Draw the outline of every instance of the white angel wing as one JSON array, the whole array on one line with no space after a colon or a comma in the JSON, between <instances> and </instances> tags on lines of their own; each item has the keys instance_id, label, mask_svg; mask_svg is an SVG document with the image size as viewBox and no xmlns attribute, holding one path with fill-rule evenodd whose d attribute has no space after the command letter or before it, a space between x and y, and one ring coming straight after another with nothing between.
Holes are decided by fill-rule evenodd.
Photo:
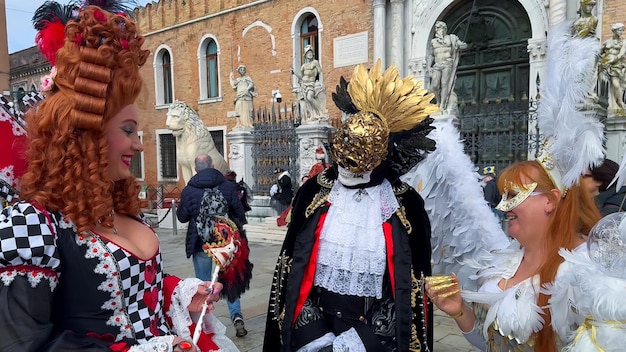
<instances>
[{"instance_id":1,"label":"white angel wing","mask_svg":"<svg viewBox=\"0 0 626 352\"><path fill-rule=\"evenodd\" d=\"M483 251L507 248L510 242L484 198L483 191L474 165L464 151L458 130L453 124L454 116L448 116L433 123L435 129L427 136L435 140L438 148L401 178L416 189L424 200L431 224L432 236L431 240L433 268L434 274L449 274L453 272L458 276L464 288L476 290L476 283L468 277L478 269L471 265L463 265L470 262Z\"/></svg>"}]
</instances>

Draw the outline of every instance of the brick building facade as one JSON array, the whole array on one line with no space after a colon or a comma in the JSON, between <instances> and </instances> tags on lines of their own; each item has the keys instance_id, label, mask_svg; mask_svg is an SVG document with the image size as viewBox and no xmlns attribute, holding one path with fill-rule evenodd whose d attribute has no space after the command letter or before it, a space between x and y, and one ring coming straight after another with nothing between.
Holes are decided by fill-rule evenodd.
<instances>
[{"instance_id":1,"label":"brick building facade","mask_svg":"<svg viewBox=\"0 0 626 352\"><path fill-rule=\"evenodd\" d=\"M147 63L141 70L146 87L138 101L142 134L145 150L140 158L135 159L133 168L141 183L152 185L159 183L184 186L175 165L166 165L162 153L175 147L165 124L168 103L174 100L184 101L197 111L205 124L211 129L218 147L227 157L229 144L227 135L235 124L233 116L235 91L230 87L229 76L242 63L259 90L253 105L258 108L271 107L273 92L280 91L284 102L294 102L297 82L290 70L300 68L304 44L313 45L323 70L323 79L327 92L327 107L330 118L337 118L339 114L332 101L331 94L341 75L349 76L357 63L373 64L376 58L383 58L384 65L397 64L404 75L411 74L428 82L428 59L434 24L437 20L464 23L463 7L474 4L488 17L490 13L506 18L508 12L524 19L529 32L527 38L529 82L522 90L531 97L537 93L536 76L542 76L546 61L545 38L547 29L553 21L576 19L580 0L525 0L501 2L497 0L475 2L468 0L423 1L417 0L358 0L314 2L299 0L157 0L133 11L134 16L146 40L144 47L152 52ZM35 47L11 54L11 88L22 86L29 91L49 69L47 63L38 59ZM626 6L622 0L599 1L594 11L599 18L598 33L602 42L611 37L610 24L626 21L620 19ZM611 159L619 160L625 151L619 137L607 144Z\"/></svg>"},{"instance_id":2,"label":"brick building facade","mask_svg":"<svg viewBox=\"0 0 626 352\"><path fill-rule=\"evenodd\" d=\"M290 71L293 66L298 71L302 61L302 50L307 43L313 45L323 70L323 80L327 89L327 109L330 117L338 117L339 113L332 102L331 94L341 75L350 76L354 65L338 66L334 56L339 54L334 45L335 40L356 35L364 47L351 49L365 54L365 63L371 63L372 24L371 3L367 1L319 2L313 7L309 7L310 1L290 0L273 1L267 0L248 1L236 0L163 0L135 10L134 16L146 40L144 47L151 51L151 55L141 72L147 86L139 101L144 146L143 179L145 183L152 184L173 181L182 185L181 176L177 181L164 177L159 153L164 147L161 142L167 143L168 138L159 137L162 133L166 134L165 125L168 102L175 100L184 101L197 111L204 122L213 132L218 148L228 153L227 134L235 124L233 116L235 92L230 85L229 76L232 71L238 78L237 67L242 64L246 66L248 74L256 84L258 93L253 105L261 108L272 104L274 91L280 91L284 102L293 102L296 98L293 93L298 83ZM350 59L343 51L342 63ZM168 74L168 67L171 67L171 80Z\"/></svg>"}]
</instances>

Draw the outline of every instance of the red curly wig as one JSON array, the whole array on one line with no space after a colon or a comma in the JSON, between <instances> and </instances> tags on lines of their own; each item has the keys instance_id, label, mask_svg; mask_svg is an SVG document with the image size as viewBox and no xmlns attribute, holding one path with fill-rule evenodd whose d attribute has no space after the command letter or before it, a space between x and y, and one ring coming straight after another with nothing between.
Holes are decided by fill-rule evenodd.
<instances>
[{"instance_id":1,"label":"red curly wig","mask_svg":"<svg viewBox=\"0 0 626 352\"><path fill-rule=\"evenodd\" d=\"M597 208L590 194L578 184L573 186L568 190L565 198L559 200L550 190L558 189L540 164L535 160L516 163L504 169L498 179L498 187L501 193L504 192L505 184L511 182L522 186L522 174L538 184L536 190L542 192L556 204L555 211L546 230L547 257L538 271L541 285L553 282L558 269L563 260L558 252L561 247L572 251L576 246L576 240L580 234L587 235L591 229L602 217ZM554 331L551 326L551 315L549 309L543 308L545 322L541 330L535 334L534 352L557 352L557 347L555 341ZM540 293L537 300L538 307L547 307L550 296Z\"/></svg>"},{"instance_id":2,"label":"red curly wig","mask_svg":"<svg viewBox=\"0 0 626 352\"><path fill-rule=\"evenodd\" d=\"M81 11L77 19L69 21L66 26L64 46L57 52L56 61L57 74L54 80L55 88L36 109L32 109L27 117L29 140L27 155L29 166L20 183L21 198L30 200L53 211L60 211L76 225L79 233L90 231L99 220L107 227L113 227L112 218L108 216L113 211L134 216L140 213L138 198L139 187L133 178L113 182L106 177L109 163L106 127L109 121L124 107L135 102L143 85L138 69L146 62L149 52L141 49L144 39L137 32L134 22L124 15L110 13L94 6L90 6Z\"/></svg>"}]
</instances>

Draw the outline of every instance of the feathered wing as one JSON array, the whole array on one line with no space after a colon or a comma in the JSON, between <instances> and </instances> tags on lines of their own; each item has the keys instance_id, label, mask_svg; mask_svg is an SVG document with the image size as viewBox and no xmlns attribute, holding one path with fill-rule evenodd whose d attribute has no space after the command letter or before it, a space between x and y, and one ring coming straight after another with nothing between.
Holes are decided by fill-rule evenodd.
<instances>
[{"instance_id":1,"label":"feathered wing","mask_svg":"<svg viewBox=\"0 0 626 352\"><path fill-rule=\"evenodd\" d=\"M604 158L604 125L596 119L595 109L586 108L581 99L591 93L595 79L595 70L600 48L598 41L595 37L573 37L571 30L571 23L565 22L549 29L547 46L549 51L545 75L546 79L541 81L540 99L538 107L538 122L540 130L550 140L552 158L558 161L558 166L562 173L562 184L568 188L576 183L585 169L599 165Z\"/></svg>"},{"instance_id":2,"label":"feathered wing","mask_svg":"<svg viewBox=\"0 0 626 352\"><path fill-rule=\"evenodd\" d=\"M437 148L426 156L427 157L401 178L416 189L424 199L431 224L432 236L431 240L433 268L433 273L445 274L456 273L465 289L476 290L477 284L469 277L477 272L478 265L472 265L477 257L491 250L508 248L510 242L499 222L484 198L478 175L472 162L464 152L459 133L452 121L453 117L449 116L438 120L431 124L436 128L427 136L436 142Z\"/></svg>"},{"instance_id":3,"label":"feathered wing","mask_svg":"<svg viewBox=\"0 0 626 352\"><path fill-rule=\"evenodd\" d=\"M564 258L565 270L560 269L556 281L545 288L545 292L552 295L550 301L554 326L567 326L567 324L575 324L581 326L570 336L563 336L565 332L557 331L561 337L570 342L562 351L567 352L600 351L623 351L626 344L626 306L623 301L626 293L626 279L613 277L607 274L601 266L590 258L585 251L569 251L561 248L560 255ZM573 307L572 302L577 303Z\"/></svg>"}]
</instances>

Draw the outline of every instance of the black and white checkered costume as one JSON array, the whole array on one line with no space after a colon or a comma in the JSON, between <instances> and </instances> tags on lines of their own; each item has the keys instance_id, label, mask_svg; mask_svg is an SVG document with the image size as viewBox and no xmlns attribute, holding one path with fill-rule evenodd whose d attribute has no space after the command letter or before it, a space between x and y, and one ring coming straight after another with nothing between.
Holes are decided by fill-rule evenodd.
<instances>
[{"instance_id":1,"label":"black and white checkered costume","mask_svg":"<svg viewBox=\"0 0 626 352\"><path fill-rule=\"evenodd\" d=\"M22 202L4 209L0 215L0 295L3 299L0 315L0 326L11 327L0 329L0 350L40 351L49 341L50 336L59 336L53 343L61 350L68 349L67 341L75 342L76 336L97 337L89 343L100 343L107 348L111 343L122 341L129 345L144 343L153 337L169 334L170 330L165 318L163 285L164 281L160 251L145 260L137 257L123 248L99 235L83 236L76 233L74 227L59 214L51 213ZM15 340L13 333L25 336L20 346L3 345L3 341Z\"/></svg>"}]
</instances>

